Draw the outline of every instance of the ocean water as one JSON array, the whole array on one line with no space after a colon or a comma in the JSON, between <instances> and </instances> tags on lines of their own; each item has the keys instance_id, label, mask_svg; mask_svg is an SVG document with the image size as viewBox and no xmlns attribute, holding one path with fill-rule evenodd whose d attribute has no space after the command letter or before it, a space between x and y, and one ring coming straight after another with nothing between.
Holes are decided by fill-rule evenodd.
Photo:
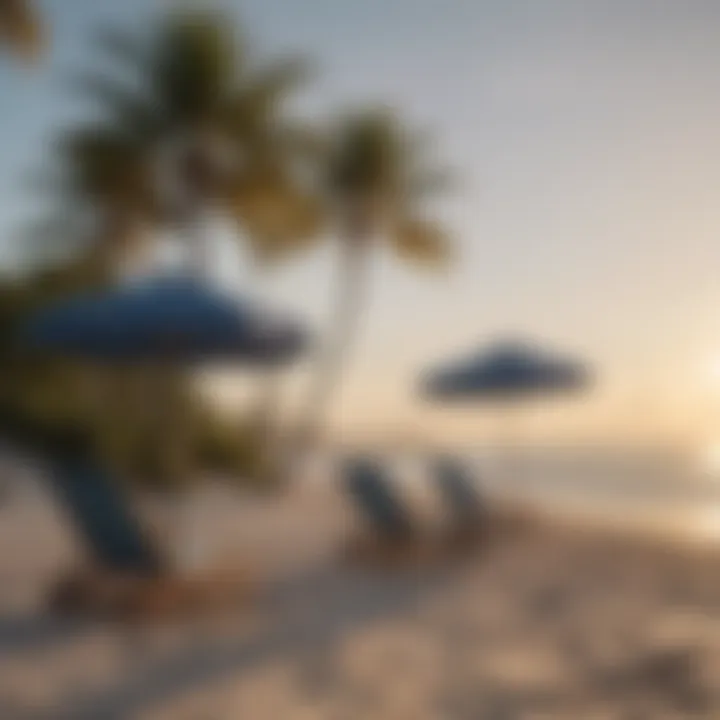
<instances>
[{"instance_id":1,"label":"ocean water","mask_svg":"<svg viewBox=\"0 0 720 720\"><path fill-rule=\"evenodd\" d=\"M516 500L539 509L595 523L617 525L629 529L665 534L691 540L720 543L720 469L713 472L691 454L659 450L638 450L545 448L538 450L480 450L469 448L455 453L472 472L479 490L488 496ZM413 451L383 453L381 457L395 480L410 494L437 499L426 453ZM15 512L15 500L47 494L46 485L35 467L21 468L11 463L0 475L0 507ZM299 482L334 485L335 490L341 490L338 453L326 453L314 459L295 480Z\"/></svg>"}]
</instances>

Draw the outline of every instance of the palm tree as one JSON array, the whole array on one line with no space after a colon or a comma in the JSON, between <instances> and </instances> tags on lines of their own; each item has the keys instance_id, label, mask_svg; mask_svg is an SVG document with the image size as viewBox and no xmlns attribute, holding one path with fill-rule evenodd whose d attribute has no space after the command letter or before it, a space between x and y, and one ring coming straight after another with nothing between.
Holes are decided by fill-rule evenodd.
<instances>
[{"instance_id":1,"label":"palm tree","mask_svg":"<svg viewBox=\"0 0 720 720\"><path fill-rule=\"evenodd\" d=\"M445 187L448 177L445 172L426 161L427 138L406 128L397 115L385 107L352 113L342 119L330 135L324 158L324 194L326 202L326 216L333 220L340 251L340 262L335 300L332 337L320 359L307 398L301 422L301 440L313 440L320 429L326 407L341 378L343 366L363 304L367 270L371 254L379 244L386 244L400 259L429 268L443 267L450 258L450 242L441 225L425 217L421 203Z\"/></svg>"},{"instance_id":2,"label":"palm tree","mask_svg":"<svg viewBox=\"0 0 720 720\"><path fill-rule=\"evenodd\" d=\"M103 32L98 41L105 54L115 62L112 73L95 71L76 80L80 88L98 107L99 119L71 133L60 142L65 187L75 188L76 206L94 218L97 250L111 268L131 247L141 251L153 229L170 226L180 229L198 265L204 270L203 211L212 206L233 221L257 263L274 262L300 250L316 236L321 210L314 198L303 191L294 174L294 160L304 152L306 134L297 124L286 121L282 103L307 75L307 64L295 58L257 65L250 58L246 41L236 35L227 17L209 12L170 13L147 37L119 31ZM261 443L266 443L266 430L259 427ZM268 402L274 402L274 395L261 389Z\"/></svg>"},{"instance_id":3,"label":"palm tree","mask_svg":"<svg viewBox=\"0 0 720 720\"><path fill-rule=\"evenodd\" d=\"M108 282L128 258L138 254L146 247L152 229L157 228L162 220L160 203L150 175L145 146L125 130L96 123L89 123L62 133L56 142L58 165L47 179L56 209L35 228L34 239L45 239L60 246L59 250L75 250L77 244L89 246L86 261L94 270L99 282Z\"/></svg>"},{"instance_id":4,"label":"palm tree","mask_svg":"<svg viewBox=\"0 0 720 720\"><path fill-rule=\"evenodd\" d=\"M247 43L234 32L233 22L219 13L186 11L170 13L146 34L114 30L102 31L96 40L110 66L74 78L74 84L97 112L94 120L62 134L57 142L56 165L51 171L48 184L60 210L41 223L41 236L73 245L79 233L91 236L108 265L116 267L126 252L141 250L153 230L181 227L190 245L199 246L202 210L213 206L235 222L256 261L274 260L314 237L319 219L318 208L293 179L289 159L299 147L297 128L285 120L283 103L307 74L307 65L294 57L256 66L248 56Z\"/></svg>"},{"instance_id":5,"label":"palm tree","mask_svg":"<svg viewBox=\"0 0 720 720\"><path fill-rule=\"evenodd\" d=\"M39 20L33 9L31 0L0 0L0 40L15 52L25 57L34 58L38 52L42 43L42 33Z\"/></svg>"},{"instance_id":6,"label":"palm tree","mask_svg":"<svg viewBox=\"0 0 720 720\"><path fill-rule=\"evenodd\" d=\"M50 188L61 212L52 213L46 229L60 228L63 245L78 231L91 243L91 253L105 279L131 251L142 249L159 229L180 229L192 249L201 248L204 209L213 206L236 223L239 233L259 262L275 259L316 235L318 206L300 191L289 164L300 135L285 119L283 101L306 74L305 64L293 59L263 64L253 63L246 43L234 33L233 24L220 14L186 11L165 16L147 34L115 31L102 32L98 39L107 63L76 79L76 87L93 103L94 119L63 133L57 141L56 165L50 172ZM161 385L168 386L168 400L176 379L167 374ZM172 426L176 427L185 414L175 412ZM203 252L197 252L197 263L204 261ZM148 391L146 379L138 379Z\"/></svg>"},{"instance_id":7,"label":"palm tree","mask_svg":"<svg viewBox=\"0 0 720 720\"><path fill-rule=\"evenodd\" d=\"M99 41L106 54L117 62L114 74L93 72L77 82L101 112L97 125L82 130L70 144L73 173L91 181L83 187L83 196L101 204L116 221L121 215L130 226L129 216L142 217L154 224L178 224L191 244L197 247L203 211L213 206L234 220L255 256L261 259L314 234L318 215L310 199L301 196L289 173L286 160L292 134L284 119L282 103L305 75L305 65L297 60L284 60L255 68L245 43L235 35L229 19L215 13L187 11L168 15L147 38L115 31L103 33Z\"/></svg>"}]
</instances>

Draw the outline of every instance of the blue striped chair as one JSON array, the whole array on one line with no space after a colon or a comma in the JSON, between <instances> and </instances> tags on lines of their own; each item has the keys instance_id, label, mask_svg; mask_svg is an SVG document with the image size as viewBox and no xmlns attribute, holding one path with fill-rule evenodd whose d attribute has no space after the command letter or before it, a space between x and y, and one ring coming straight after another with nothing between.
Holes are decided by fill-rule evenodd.
<instances>
[{"instance_id":1,"label":"blue striped chair","mask_svg":"<svg viewBox=\"0 0 720 720\"><path fill-rule=\"evenodd\" d=\"M416 550L419 537L418 529L409 512L393 488L392 479L381 462L365 457L357 457L349 460L344 464L342 476L346 492L360 512L371 532L369 537L362 537L354 547L356 554L368 555L377 559L391 559L405 557L408 551Z\"/></svg>"},{"instance_id":2,"label":"blue striped chair","mask_svg":"<svg viewBox=\"0 0 720 720\"><path fill-rule=\"evenodd\" d=\"M455 458L446 455L436 458L432 464L432 475L436 483L443 502L450 514L450 527L449 540L463 542L480 539L487 529L489 519L487 506L478 488L477 483L469 468Z\"/></svg>"}]
</instances>

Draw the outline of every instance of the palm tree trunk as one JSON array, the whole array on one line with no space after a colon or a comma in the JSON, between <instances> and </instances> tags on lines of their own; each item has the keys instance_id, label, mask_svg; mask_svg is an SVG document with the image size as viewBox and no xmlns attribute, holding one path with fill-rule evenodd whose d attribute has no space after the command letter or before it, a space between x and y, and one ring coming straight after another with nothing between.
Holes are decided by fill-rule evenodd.
<instances>
[{"instance_id":1,"label":"palm tree trunk","mask_svg":"<svg viewBox=\"0 0 720 720\"><path fill-rule=\"evenodd\" d=\"M364 289L369 257L367 244L357 237L348 237L341 245L341 254L333 322L331 331L332 335L324 353L321 355L301 419L301 441L315 440L321 430L332 394L336 391L342 378L344 367L357 326L364 297Z\"/></svg>"},{"instance_id":2,"label":"palm tree trunk","mask_svg":"<svg viewBox=\"0 0 720 720\"><path fill-rule=\"evenodd\" d=\"M267 367L261 370L257 383L257 392L253 398L250 419L250 429L258 448L262 465L261 473L273 473L279 471L277 447L281 412L283 373L276 368ZM266 277L260 265L253 266L256 280L261 283ZM255 289L259 296L262 295L262 287L257 285Z\"/></svg>"}]
</instances>

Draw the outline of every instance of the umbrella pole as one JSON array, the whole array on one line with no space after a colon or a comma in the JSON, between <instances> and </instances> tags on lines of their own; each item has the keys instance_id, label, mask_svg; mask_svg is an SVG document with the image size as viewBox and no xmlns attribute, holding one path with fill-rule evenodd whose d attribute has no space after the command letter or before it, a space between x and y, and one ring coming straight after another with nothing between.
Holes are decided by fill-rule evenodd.
<instances>
[{"instance_id":1,"label":"umbrella pole","mask_svg":"<svg viewBox=\"0 0 720 720\"><path fill-rule=\"evenodd\" d=\"M500 479L506 482L517 475L518 465L518 454L515 445L519 436L520 423L518 409L512 405L505 405L500 408L497 426L496 443L496 464Z\"/></svg>"}]
</instances>

